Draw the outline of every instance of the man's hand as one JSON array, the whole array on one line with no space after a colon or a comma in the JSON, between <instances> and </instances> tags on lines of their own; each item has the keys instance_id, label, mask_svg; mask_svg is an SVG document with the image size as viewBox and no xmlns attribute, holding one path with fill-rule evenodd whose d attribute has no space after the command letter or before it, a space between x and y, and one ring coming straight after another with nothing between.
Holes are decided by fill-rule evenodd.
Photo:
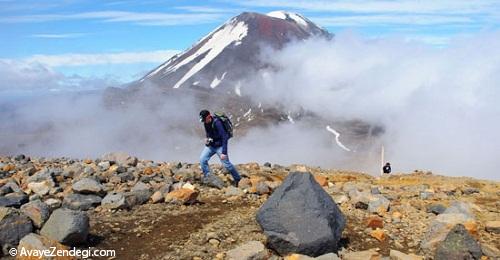
<instances>
[{"instance_id":1,"label":"man's hand","mask_svg":"<svg viewBox=\"0 0 500 260\"><path fill-rule=\"evenodd\" d=\"M225 154L221 154L220 159L222 160L226 160L227 159L227 155Z\"/></svg>"}]
</instances>

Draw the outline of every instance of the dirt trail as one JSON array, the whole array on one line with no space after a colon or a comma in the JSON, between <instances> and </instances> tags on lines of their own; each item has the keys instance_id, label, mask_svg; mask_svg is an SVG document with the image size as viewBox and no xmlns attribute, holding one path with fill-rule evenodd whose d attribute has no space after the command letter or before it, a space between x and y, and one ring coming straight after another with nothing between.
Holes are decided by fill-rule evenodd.
<instances>
[{"instance_id":1,"label":"dirt trail","mask_svg":"<svg viewBox=\"0 0 500 260\"><path fill-rule=\"evenodd\" d=\"M224 204L222 198L209 198L200 203L186 207L181 207L164 204L149 204L143 205L130 211L122 211L97 214L91 217L91 232L95 246L100 249L112 249L116 250L116 259L146 259L157 258L168 254L173 251L188 240L190 235L203 228L203 226L224 217L228 213L242 207L248 207L247 203L243 201L233 204Z\"/></svg>"}]
</instances>

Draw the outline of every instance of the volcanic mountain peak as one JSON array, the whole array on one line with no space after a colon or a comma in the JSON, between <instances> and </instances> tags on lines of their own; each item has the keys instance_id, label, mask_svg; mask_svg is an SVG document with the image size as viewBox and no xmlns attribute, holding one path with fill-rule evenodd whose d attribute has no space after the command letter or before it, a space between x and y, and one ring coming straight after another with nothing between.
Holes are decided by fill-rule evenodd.
<instances>
[{"instance_id":1,"label":"volcanic mountain peak","mask_svg":"<svg viewBox=\"0 0 500 260\"><path fill-rule=\"evenodd\" d=\"M259 60L259 54L262 46L268 46L274 49L279 49L292 40L303 40L315 36L330 38L330 34L299 14L280 11L275 11L266 15L252 12L245 12L231 19L198 41L189 49L175 56L146 75L140 82L149 81L163 88L170 88L177 89L183 86L208 89L212 89L221 85L225 88L232 88L252 71L256 71L265 66L265 61Z\"/></svg>"}]
</instances>

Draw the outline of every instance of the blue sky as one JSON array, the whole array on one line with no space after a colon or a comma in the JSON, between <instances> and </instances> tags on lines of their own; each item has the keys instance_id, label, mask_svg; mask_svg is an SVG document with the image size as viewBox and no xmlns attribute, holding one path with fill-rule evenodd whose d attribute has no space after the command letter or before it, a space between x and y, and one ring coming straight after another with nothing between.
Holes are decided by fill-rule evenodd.
<instances>
[{"instance_id":1,"label":"blue sky","mask_svg":"<svg viewBox=\"0 0 500 260\"><path fill-rule=\"evenodd\" d=\"M0 57L0 69L8 67L10 73L16 68L33 71L36 75L48 71L61 78L99 78L110 84L138 79L142 74L160 64L174 54L185 49L226 20L244 11L252 11L264 13L276 10L284 10L301 13L314 22L334 33L350 29L366 37L401 37L405 39L419 41L439 47L446 47L450 38L470 35L498 30L500 26L500 2L487 0L449 0L393 1L335 1L313 0L306 1L264 0L233 0L190 1L152 0L137 1L121 0L109 1L85 0L0 0L0 36L1 40ZM0 76L6 74L0 70Z\"/></svg>"}]
</instances>

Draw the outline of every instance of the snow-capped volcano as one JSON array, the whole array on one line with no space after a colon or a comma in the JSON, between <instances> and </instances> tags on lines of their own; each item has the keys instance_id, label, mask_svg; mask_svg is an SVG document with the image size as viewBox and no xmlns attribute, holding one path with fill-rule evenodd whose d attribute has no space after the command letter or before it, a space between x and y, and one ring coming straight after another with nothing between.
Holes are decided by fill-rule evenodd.
<instances>
[{"instance_id":1,"label":"snow-capped volcano","mask_svg":"<svg viewBox=\"0 0 500 260\"><path fill-rule=\"evenodd\" d=\"M236 95L241 95L241 87L239 82L252 72L266 66L265 60L261 59L260 55L262 48L270 47L276 49L282 48L285 44L293 40L303 40L313 36L331 38L332 35L302 16L298 14L281 11L277 11L265 14L245 12L231 19L201 39L190 48L172 58L150 72L140 80L140 83L150 82L164 89L176 89L188 87L194 88L219 89L229 90Z\"/></svg>"}]
</instances>

